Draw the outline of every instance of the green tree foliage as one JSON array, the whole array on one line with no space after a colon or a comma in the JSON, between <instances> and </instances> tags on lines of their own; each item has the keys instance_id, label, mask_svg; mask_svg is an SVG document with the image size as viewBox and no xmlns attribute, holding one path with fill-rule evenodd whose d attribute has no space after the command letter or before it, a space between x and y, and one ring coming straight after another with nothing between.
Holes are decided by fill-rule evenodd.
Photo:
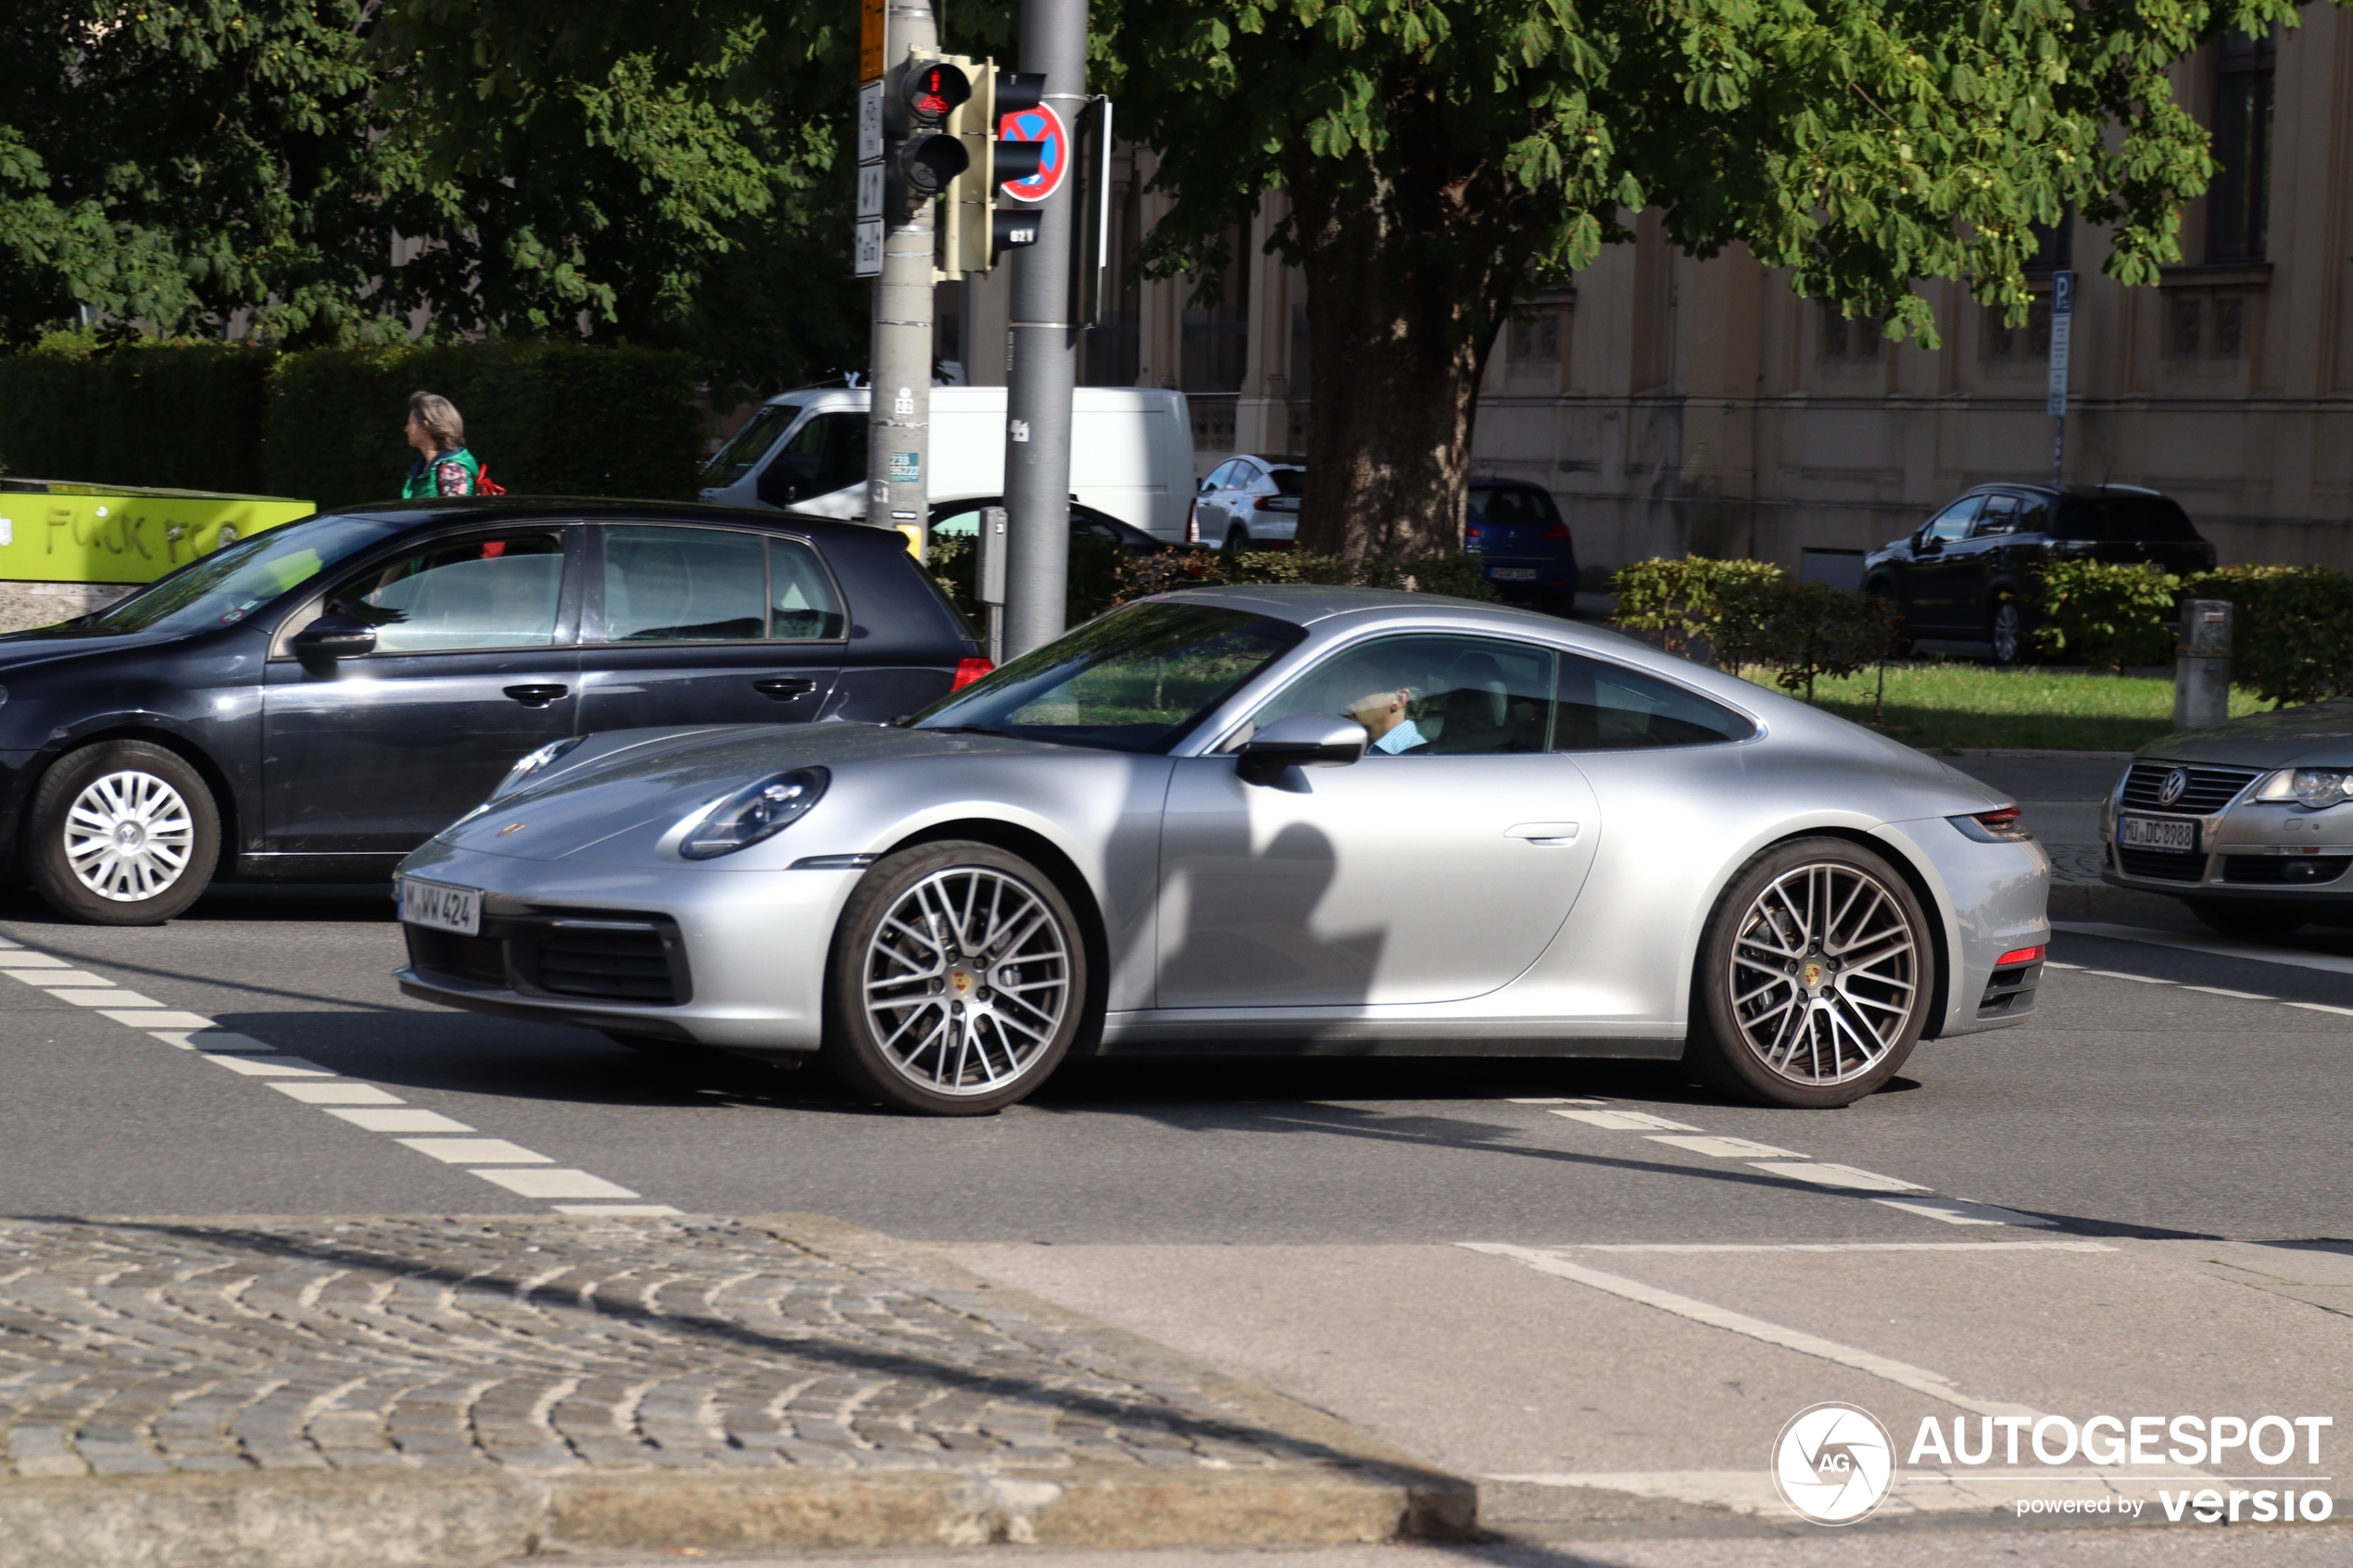
<instances>
[{"instance_id":1,"label":"green tree foliage","mask_svg":"<svg viewBox=\"0 0 2353 1568\"><path fill-rule=\"evenodd\" d=\"M1214 271L1234 226L1279 185L1292 205L1275 239L1304 265L1312 297L1314 408L1301 539L1306 548L1353 553L1445 546L1462 518L1475 390L1497 328L1517 296L1588 264L1634 209L1656 208L1669 241L1703 257L1737 244L1791 274L1794 287L1933 345L1936 328L1914 279L1957 277L2022 321L2032 223L2056 223L2069 205L2112 232L2111 275L2143 283L2177 253L2178 206L2202 190L2211 169L2206 135L2173 97L2166 68L2222 28L2295 24L2287 0L2010 0L1991 6L1942 0L1191 0L1176 6L1108 0L1095 8L1100 85L1119 96L1122 119L1162 152L1159 181L1176 201L1152 240L1156 266Z\"/></svg>"},{"instance_id":2,"label":"green tree foliage","mask_svg":"<svg viewBox=\"0 0 2353 1568\"><path fill-rule=\"evenodd\" d=\"M849 12L536 5L518 0L65 0L0 11L0 343L26 344L90 308L113 332L247 337L294 345L403 341L424 311L436 336L473 331L576 335L689 348L718 372L754 385L795 380L863 359L862 292L848 275L849 190L837 146L848 132Z\"/></svg>"},{"instance_id":3,"label":"green tree foliage","mask_svg":"<svg viewBox=\"0 0 2353 1568\"><path fill-rule=\"evenodd\" d=\"M2045 652L2082 660L2093 670L2120 671L2128 666L2155 664L2167 659L2174 638L2164 623L2183 590L2182 580L2153 567L2070 559L2048 564L2036 571L2042 592L2033 639Z\"/></svg>"}]
</instances>

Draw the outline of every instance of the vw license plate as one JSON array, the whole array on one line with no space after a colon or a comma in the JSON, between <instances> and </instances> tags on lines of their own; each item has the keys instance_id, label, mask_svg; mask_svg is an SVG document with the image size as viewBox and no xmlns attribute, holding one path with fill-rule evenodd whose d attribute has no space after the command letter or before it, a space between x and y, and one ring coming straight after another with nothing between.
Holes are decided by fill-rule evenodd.
<instances>
[{"instance_id":1,"label":"vw license plate","mask_svg":"<svg viewBox=\"0 0 2353 1568\"><path fill-rule=\"evenodd\" d=\"M1489 575L1492 580L1504 581L1534 581L1538 575L1537 568L1495 567L1490 569Z\"/></svg>"},{"instance_id":2,"label":"vw license plate","mask_svg":"<svg viewBox=\"0 0 2353 1568\"><path fill-rule=\"evenodd\" d=\"M399 884L399 917L402 922L471 936L479 935L482 894L478 891L404 877Z\"/></svg>"},{"instance_id":3,"label":"vw license plate","mask_svg":"<svg viewBox=\"0 0 2353 1568\"><path fill-rule=\"evenodd\" d=\"M2128 816L2120 818L2119 840L2121 847L2183 852L2193 852L2196 847L2197 824L2189 821Z\"/></svg>"}]
</instances>

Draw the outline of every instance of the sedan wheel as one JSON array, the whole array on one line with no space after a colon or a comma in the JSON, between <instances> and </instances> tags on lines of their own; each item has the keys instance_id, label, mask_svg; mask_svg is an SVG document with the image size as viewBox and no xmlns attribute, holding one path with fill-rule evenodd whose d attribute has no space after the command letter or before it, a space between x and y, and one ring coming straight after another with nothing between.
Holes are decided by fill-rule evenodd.
<instances>
[{"instance_id":1,"label":"sedan wheel","mask_svg":"<svg viewBox=\"0 0 2353 1568\"><path fill-rule=\"evenodd\" d=\"M1852 1104L1883 1085L1908 1055L1924 1026L1934 978L1927 921L1910 887L1876 856L1841 840L1802 840L1762 856L1727 890L1703 946L1691 1057L1723 1086L1771 1103L1797 1108Z\"/></svg>"},{"instance_id":2,"label":"sedan wheel","mask_svg":"<svg viewBox=\"0 0 2353 1568\"><path fill-rule=\"evenodd\" d=\"M45 774L32 802L30 871L44 900L62 914L96 924L157 923L181 912L201 894L211 875L220 841L218 810L204 780L182 758L162 747L143 742L111 742L68 755Z\"/></svg>"},{"instance_id":3,"label":"sedan wheel","mask_svg":"<svg viewBox=\"0 0 2353 1568\"><path fill-rule=\"evenodd\" d=\"M1995 663L2007 667L2019 663L2025 647L2024 614L2016 599L2005 597L1996 603L1990 617L1989 634Z\"/></svg>"},{"instance_id":4,"label":"sedan wheel","mask_svg":"<svg viewBox=\"0 0 2353 1568\"><path fill-rule=\"evenodd\" d=\"M1088 1008L1087 959L1077 922L1054 884L1029 862L987 844L950 842L925 846L890 857L868 872L845 912L835 947L825 1050L836 1070L851 1087L905 1110L934 1114L976 1114L999 1110L1026 1097L1051 1073L1070 1047Z\"/></svg>"}]
</instances>

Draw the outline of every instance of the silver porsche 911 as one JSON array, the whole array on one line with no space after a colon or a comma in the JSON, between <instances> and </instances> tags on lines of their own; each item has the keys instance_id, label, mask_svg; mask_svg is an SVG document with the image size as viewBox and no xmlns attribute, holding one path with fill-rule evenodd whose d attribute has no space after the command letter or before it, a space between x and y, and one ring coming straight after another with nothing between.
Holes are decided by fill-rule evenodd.
<instances>
[{"instance_id":1,"label":"silver porsche 911","mask_svg":"<svg viewBox=\"0 0 2353 1568\"><path fill-rule=\"evenodd\" d=\"M896 725L817 724L620 732L563 741L524 759L492 798L406 860L398 883L411 996L464 1009L587 1026L633 1043L692 1042L750 1054L820 1052L856 1090L910 1110L955 1115L997 1110L1033 1091L1068 1053L1539 1054L1685 1060L1730 1088L1783 1106L1844 1105L1883 1085L1918 1042L2020 1022L2031 1011L2046 938L2047 859L2007 803L1940 762L1797 702L1620 637L1529 612L1402 593L1305 587L1189 591L1121 607Z\"/></svg>"}]
</instances>

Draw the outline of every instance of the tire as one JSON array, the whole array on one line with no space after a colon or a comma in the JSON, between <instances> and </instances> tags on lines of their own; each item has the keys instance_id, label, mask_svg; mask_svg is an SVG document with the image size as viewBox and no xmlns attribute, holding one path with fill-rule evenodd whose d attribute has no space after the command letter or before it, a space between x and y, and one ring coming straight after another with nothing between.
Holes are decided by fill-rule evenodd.
<instances>
[{"instance_id":1,"label":"tire","mask_svg":"<svg viewBox=\"0 0 2353 1568\"><path fill-rule=\"evenodd\" d=\"M1229 527L1224 547L1229 553L1238 554L1249 551L1252 546L1249 530L1239 522Z\"/></svg>"},{"instance_id":2,"label":"tire","mask_svg":"<svg viewBox=\"0 0 2353 1568\"><path fill-rule=\"evenodd\" d=\"M90 924L133 925L160 923L185 910L205 890L219 858L220 840L219 810L206 781L184 759L162 746L141 741L109 741L69 753L44 773L27 812L26 866L37 892L59 915Z\"/></svg>"},{"instance_id":3,"label":"tire","mask_svg":"<svg viewBox=\"0 0 2353 1568\"><path fill-rule=\"evenodd\" d=\"M2231 902L2209 900L2189 900L2188 907L2195 918L2217 934L2253 941L2275 941L2288 936L2308 923L2309 917L2294 909L2273 904Z\"/></svg>"},{"instance_id":4,"label":"tire","mask_svg":"<svg viewBox=\"0 0 2353 1568\"><path fill-rule=\"evenodd\" d=\"M2009 669L2030 659L2025 611L2016 597L2005 594L1994 602L1988 616L1988 639L1993 646L1994 664Z\"/></svg>"},{"instance_id":5,"label":"tire","mask_svg":"<svg viewBox=\"0 0 2353 1568\"><path fill-rule=\"evenodd\" d=\"M946 840L893 854L865 873L840 919L829 963L824 1059L850 1091L904 1110L933 1116L991 1113L1026 1098L1051 1075L1068 1051L1091 1007L1088 960L1080 924L1051 879L1024 859L988 844Z\"/></svg>"},{"instance_id":6,"label":"tire","mask_svg":"<svg viewBox=\"0 0 2353 1568\"><path fill-rule=\"evenodd\" d=\"M1720 899L1700 945L1688 1060L1722 1088L1764 1103L1793 1108L1834 1108L1856 1102L1883 1086L1907 1058L1926 1025L1937 965L1927 915L1906 881L1881 857L1842 839L1815 838L1793 841L1762 854L1736 876Z\"/></svg>"}]
</instances>

